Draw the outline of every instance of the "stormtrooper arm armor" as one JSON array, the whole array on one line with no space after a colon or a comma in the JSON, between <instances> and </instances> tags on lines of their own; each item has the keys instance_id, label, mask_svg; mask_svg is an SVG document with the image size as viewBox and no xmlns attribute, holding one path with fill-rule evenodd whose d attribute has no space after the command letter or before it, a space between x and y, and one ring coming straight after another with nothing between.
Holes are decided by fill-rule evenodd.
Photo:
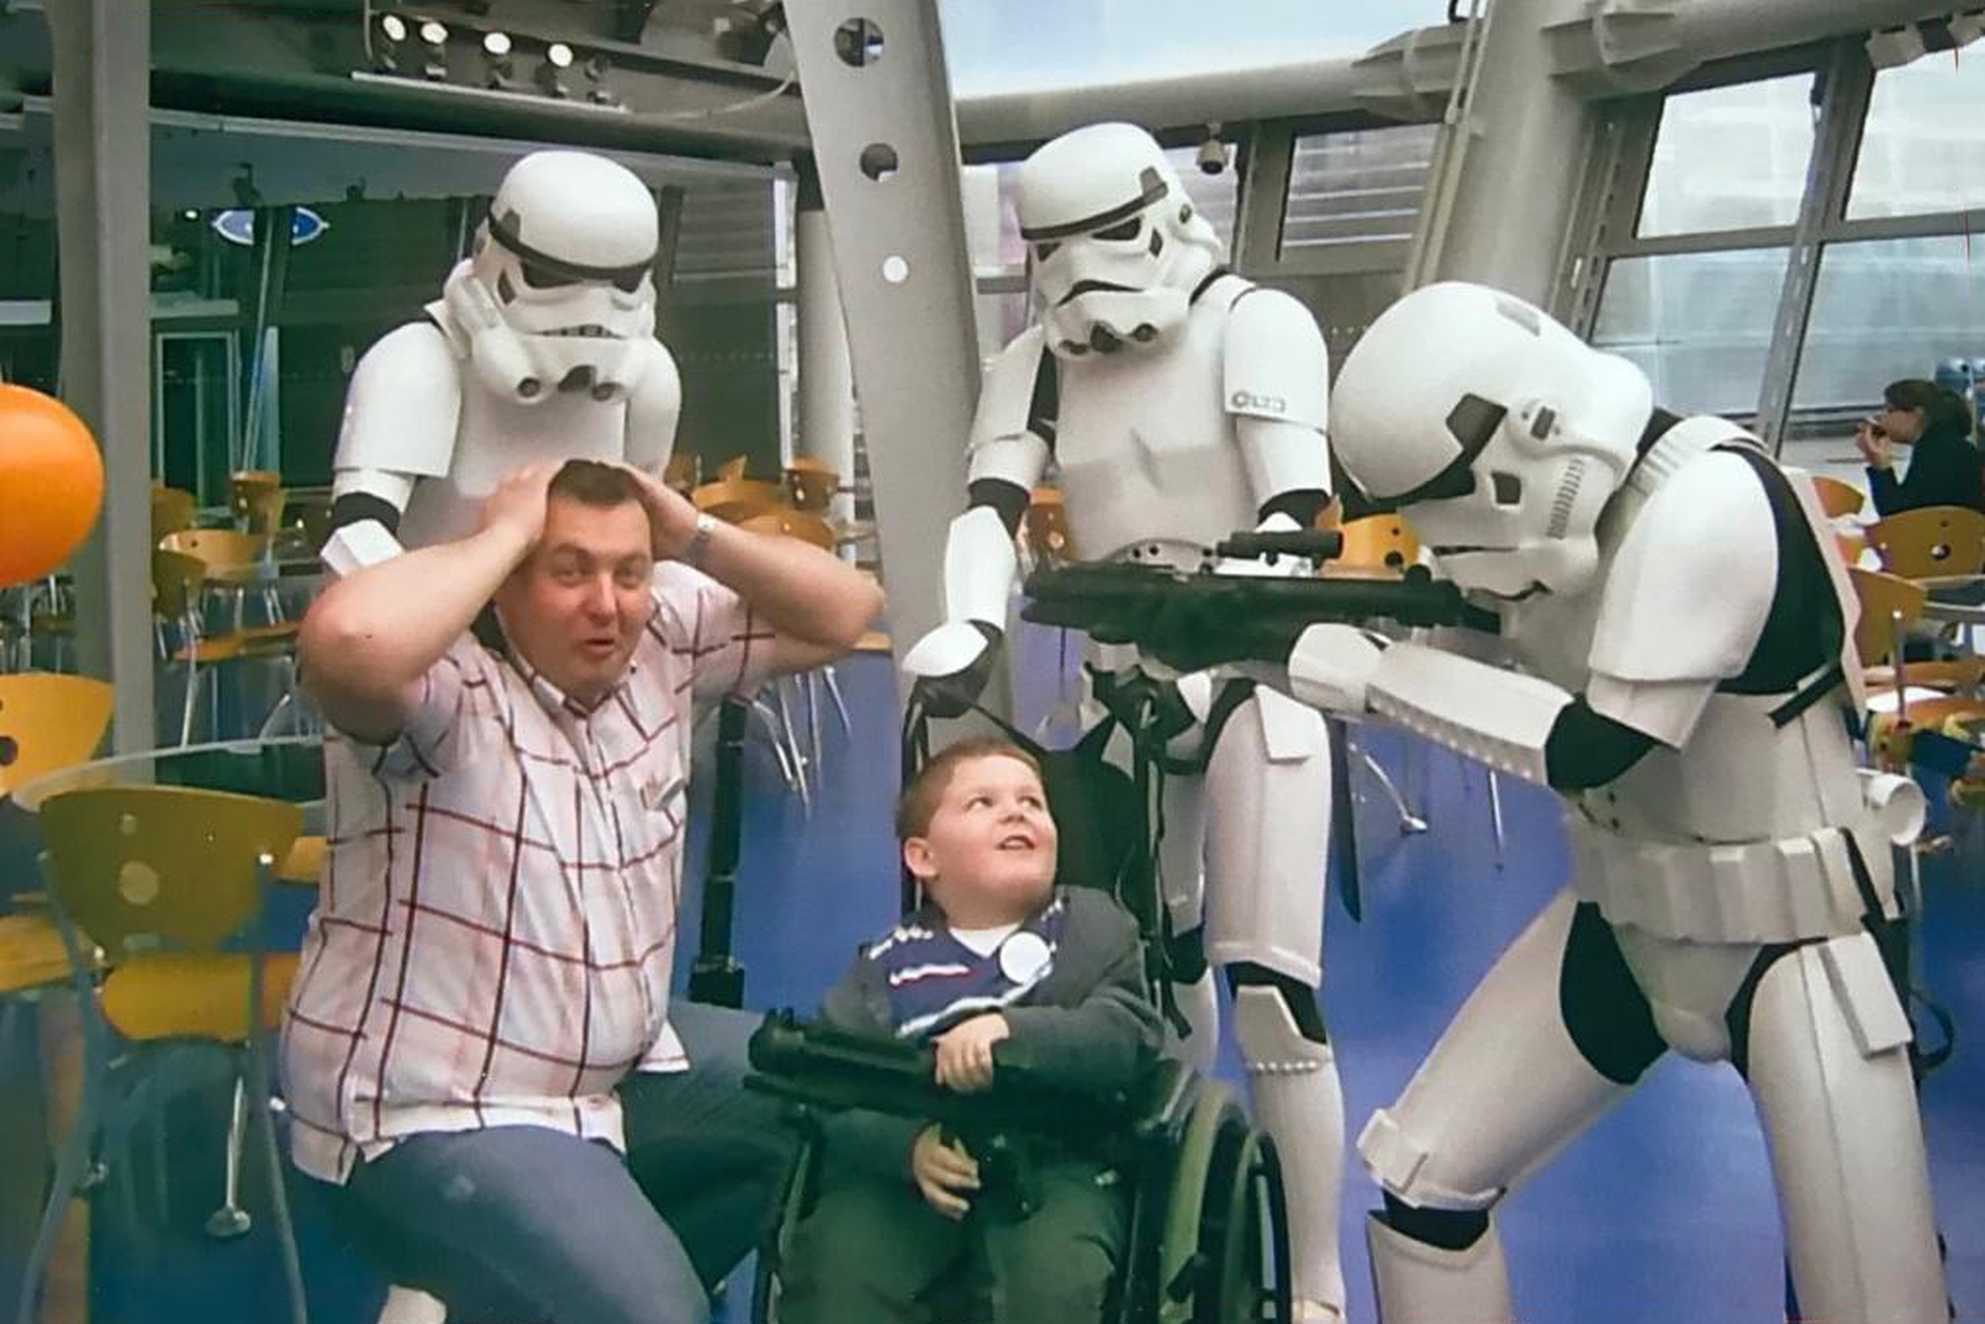
<instances>
[{"instance_id":1,"label":"stormtrooper arm armor","mask_svg":"<svg viewBox=\"0 0 1985 1324\"><path fill-rule=\"evenodd\" d=\"M380 339L360 358L349 388L334 464L333 534L322 554L328 568L340 575L398 554L397 524L418 478L445 476L453 458L461 407L459 362L441 329L430 321L405 324Z\"/></svg>"},{"instance_id":2,"label":"stormtrooper arm armor","mask_svg":"<svg viewBox=\"0 0 1985 1324\"><path fill-rule=\"evenodd\" d=\"M625 460L631 465L660 478L671 456L681 409L682 392L679 372L671 354L659 341L649 339L639 343L637 351L643 362L632 367L634 384L628 398L625 429Z\"/></svg>"},{"instance_id":3,"label":"stormtrooper arm armor","mask_svg":"<svg viewBox=\"0 0 1985 1324\"><path fill-rule=\"evenodd\" d=\"M917 642L904 658L904 670L919 677L952 677L977 665L983 669L1002 636L1019 559L1013 538L1051 453L1046 437L1052 435L1052 385L1042 386L1041 375L1052 370L1043 351L1044 332L1036 326L1015 339L990 366L984 382L969 445L968 476L969 508L951 522L946 543L944 569L946 622Z\"/></svg>"},{"instance_id":4,"label":"stormtrooper arm armor","mask_svg":"<svg viewBox=\"0 0 1985 1324\"><path fill-rule=\"evenodd\" d=\"M1232 420L1263 524L1279 513L1301 528L1311 527L1331 493L1327 440L1328 353L1321 335L1308 310L1291 295L1257 286L1240 295L1231 306L1223 358L1223 401Z\"/></svg>"},{"instance_id":5,"label":"stormtrooper arm armor","mask_svg":"<svg viewBox=\"0 0 1985 1324\"><path fill-rule=\"evenodd\" d=\"M1289 690L1296 698L1328 711L1374 712L1493 768L1567 793L1603 784L1620 776L1656 744L1655 736L1595 712L1585 699L1542 679L1413 642L1390 644L1350 626L1326 624L1310 627L1298 641L1287 666Z\"/></svg>"}]
</instances>

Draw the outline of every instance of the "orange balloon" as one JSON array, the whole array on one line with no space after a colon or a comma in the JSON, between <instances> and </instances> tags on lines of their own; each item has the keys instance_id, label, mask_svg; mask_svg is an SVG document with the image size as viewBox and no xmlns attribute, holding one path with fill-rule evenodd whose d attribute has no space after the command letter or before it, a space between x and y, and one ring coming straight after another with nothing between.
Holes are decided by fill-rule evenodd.
<instances>
[{"instance_id":1,"label":"orange balloon","mask_svg":"<svg viewBox=\"0 0 1985 1324\"><path fill-rule=\"evenodd\" d=\"M77 416L58 400L26 387L0 384L0 587L44 577L64 563L93 527L101 508L104 478L101 454L91 432Z\"/></svg>"}]
</instances>

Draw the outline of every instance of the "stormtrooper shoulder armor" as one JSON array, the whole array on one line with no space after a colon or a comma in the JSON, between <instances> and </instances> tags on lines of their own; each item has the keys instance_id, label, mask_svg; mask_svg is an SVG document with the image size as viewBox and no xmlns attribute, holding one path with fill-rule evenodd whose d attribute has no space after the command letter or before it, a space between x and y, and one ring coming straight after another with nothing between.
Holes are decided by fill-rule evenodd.
<instances>
[{"instance_id":1,"label":"stormtrooper shoulder armor","mask_svg":"<svg viewBox=\"0 0 1985 1324\"><path fill-rule=\"evenodd\" d=\"M1327 425L1328 355L1323 336L1309 310L1291 295L1257 285L1240 294L1231 306L1225 340L1223 371L1223 397L1228 414L1293 423L1320 431Z\"/></svg>"},{"instance_id":2,"label":"stormtrooper shoulder armor","mask_svg":"<svg viewBox=\"0 0 1985 1324\"><path fill-rule=\"evenodd\" d=\"M461 409L460 361L442 331L430 321L417 321L398 327L373 344L358 361L349 389L334 462L336 470L368 469L436 477L449 472Z\"/></svg>"},{"instance_id":3,"label":"stormtrooper shoulder armor","mask_svg":"<svg viewBox=\"0 0 1985 1324\"><path fill-rule=\"evenodd\" d=\"M1777 580L1779 553L1770 500L1747 461L1734 454L1712 451L1693 459L1663 482L1636 515L1606 576L1590 659L1593 672L1616 681L1643 684L1717 680L1742 673L1759 640L1771 608Z\"/></svg>"},{"instance_id":4,"label":"stormtrooper shoulder armor","mask_svg":"<svg viewBox=\"0 0 1985 1324\"><path fill-rule=\"evenodd\" d=\"M1056 403L1053 378L1043 384L1042 373L1054 374L1053 362L1044 362L1045 330L1037 324L1016 337L994 359L985 372L969 441L969 482L995 478L1031 490L1045 466L1053 439Z\"/></svg>"}]
</instances>

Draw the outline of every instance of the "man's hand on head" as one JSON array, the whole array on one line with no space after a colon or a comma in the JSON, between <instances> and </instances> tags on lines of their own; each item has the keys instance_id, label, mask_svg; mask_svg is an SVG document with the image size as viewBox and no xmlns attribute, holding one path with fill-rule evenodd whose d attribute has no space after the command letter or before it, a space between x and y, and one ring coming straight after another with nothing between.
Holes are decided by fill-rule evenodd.
<instances>
[{"instance_id":1,"label":"man's hand on head","mask_svg":"<svg viewBox=\"0 0 1985 1324\"><path fill-rule=\"evenodd\" d=\"M482 529L500 531L517 539L520 562L541 539L546 524L549 486L562 465L555 461L524 466L507 474L485 500L482 515Z\"/></svg>"},{"instance_id":2,"label":"man's hand on head","mask_svg":"<svg viewBox=\"0 0 1985 1324\"><path fill-rule=\"evenodd\" d=\"M653 554L657 560L680 559L695 536L698 511L692 502L651 474L635 466L620 464L622 468L632 476L650 524Z\"/></svg>"}]
</instances>

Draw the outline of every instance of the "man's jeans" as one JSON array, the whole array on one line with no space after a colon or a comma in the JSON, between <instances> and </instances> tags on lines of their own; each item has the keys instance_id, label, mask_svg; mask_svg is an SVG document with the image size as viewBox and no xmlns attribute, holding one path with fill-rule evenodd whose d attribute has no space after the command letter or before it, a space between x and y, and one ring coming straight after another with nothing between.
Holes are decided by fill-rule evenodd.
<instances>
[{"instance_id":1,"label":"man's jeans","mask_svg":"<svg viewBox=\"0 0 1985 1324\"><path fill-rule=\"evenodd\" d=\"M670 1017L693 1063L688 1073L634 1075L620 1087L630 1154L625 1161L607 1145L542 1128L518 1126L412 1136L375 1161L360 1164L336 1199L342 1213L394 1279L447 1301L451 1323L486 1320L514 1324L701 1324L709 1314L707 1291L751 1248L766 1206L793 1149L775 1100L742 1090L746 1041L758 1018L748 1013L673 1002Z\"/></svg>"}]
</instances>

